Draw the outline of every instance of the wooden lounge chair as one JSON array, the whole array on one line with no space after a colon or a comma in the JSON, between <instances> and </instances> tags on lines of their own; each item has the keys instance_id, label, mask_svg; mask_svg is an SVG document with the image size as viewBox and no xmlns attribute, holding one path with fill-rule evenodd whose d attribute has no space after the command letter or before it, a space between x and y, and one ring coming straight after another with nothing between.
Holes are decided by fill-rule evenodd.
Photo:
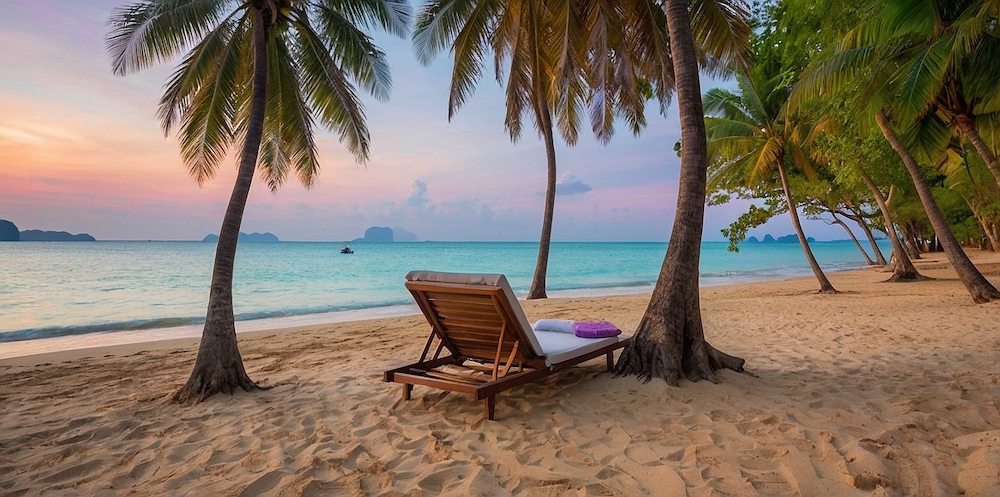
<instances>
[{"instance_id":1,"label":"wooden lounge chair","mask_svg":"<svg viewBox=\"0 0 1000 497\"><path fill-rule=\"evenodd\" d=\"M608 371L614 367L613 351L627 345L631 338L623 335L607 338L581 338L572 334L532 330L505 277L499 274L470 274L415 271L408 273L406 285L431 326L431 332L418 362L384 372L384 381L403 383L403 399L409 400L413 385L423 385L446 390L473 394L477 400L484 400L486 418L494 420L495 398L498 393L512 387L537 380L563 369L606 354ZM440 356L446 348L448 355Z\"/></svg>"}]
</instances>

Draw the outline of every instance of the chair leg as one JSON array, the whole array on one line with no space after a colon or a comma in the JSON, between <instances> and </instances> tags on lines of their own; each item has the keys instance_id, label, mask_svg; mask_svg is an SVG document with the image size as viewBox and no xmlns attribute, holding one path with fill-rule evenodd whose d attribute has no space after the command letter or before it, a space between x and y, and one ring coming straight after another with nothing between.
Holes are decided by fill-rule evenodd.
<instances>
[{"instance_id":1,"label":"chair leg","mask_svg":"<svg viewBox=\"0 0 1000 497\"><path fill-rule=\"evenodd\" d=\"M606 354L607 368L609 372L614 370L614 363L613 352L609 352Z\"/></svg>"},{"instance_id":2,"label":"chair leg","mask_svg":"<svg viewBox=\"0 0 1000 497\"><path fill-rule=\"evenodd\" d=\"M403 384L403 400L410 400L411 398L411 393L413 388L413 384Z\"/></svg>"},{"instance_id":3,"label":"chair leg","mask_svg":"<svg viewBox=\"0 0 1000 497\"><path fill-rule=\"evenodd\" d=\"M495 404L495 396L490 396L485 399L485 413L488 420L494 420Z\"/></svg>"}]
</instances>

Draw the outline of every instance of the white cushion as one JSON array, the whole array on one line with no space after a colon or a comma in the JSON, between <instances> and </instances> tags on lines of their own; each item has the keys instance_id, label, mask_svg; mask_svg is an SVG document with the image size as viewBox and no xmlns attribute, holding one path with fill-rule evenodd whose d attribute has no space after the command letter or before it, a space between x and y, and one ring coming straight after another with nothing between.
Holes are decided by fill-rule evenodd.
<instances>
[{"instance_id":1,"label":"white cushion","mask_svg":"<svg viewBox=\"0 0 1000 497\"><path fill-rule=\"evenodd\" d=\"M585 354L628 338L625 334L606 338L584 338L565 333L546 331L533 331L546 358L546 364L550 366Z\"/></svg>"}]
</instances>

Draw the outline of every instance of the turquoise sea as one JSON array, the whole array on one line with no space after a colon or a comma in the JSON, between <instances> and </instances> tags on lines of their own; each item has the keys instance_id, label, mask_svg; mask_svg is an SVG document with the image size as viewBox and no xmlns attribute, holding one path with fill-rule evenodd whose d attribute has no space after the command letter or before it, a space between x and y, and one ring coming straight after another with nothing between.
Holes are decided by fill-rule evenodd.
<instances>
[{"instance_id":1,"label":"turquoise sea","mask_svg":"<svg viewBox=\"0 0 1000 497\"><path fill-rule=\"evenodd\" d=\"M215 245L203 242L30 242L0 243L0 350L4 343L53 337L181 327L196 328L204 319ZM416 269L468 272L505 273L520 297L527 293L537 253L537 243L433 242L353 244L354 254L340 254L340 243L310 242L242 243L237 254L234 290L235 313L238 321L269 320L277 326L332 320L348 310L353 318L416 312L403 285L406 272ZM552 243L547 284L549 297L633 293L651 291L666 250L666 243L556 243ZM811 275L798 244L743 244L739 253L727 252L725 242L704 242L700 269L703 286ZM812 247L824 270L835 271L862 267L865 261L851 241L815 242Z\"/></svg>"}]
</instances>

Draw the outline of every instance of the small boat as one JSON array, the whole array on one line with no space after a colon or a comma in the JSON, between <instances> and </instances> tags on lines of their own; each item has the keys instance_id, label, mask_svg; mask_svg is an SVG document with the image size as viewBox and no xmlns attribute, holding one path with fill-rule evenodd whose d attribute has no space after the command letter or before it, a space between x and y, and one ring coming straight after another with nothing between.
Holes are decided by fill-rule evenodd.
<instances>
[{"instance_id":1,"label":"small boat","mask_svg":"<svg viewBox=\"0 0 1000 497\"><path fill-rule=\"evenodd\" d=\"M340 253L345 254L352 254L355 252L348 246L350 245L345 245L341 248Z\"/></svg>"}]
</instances>

